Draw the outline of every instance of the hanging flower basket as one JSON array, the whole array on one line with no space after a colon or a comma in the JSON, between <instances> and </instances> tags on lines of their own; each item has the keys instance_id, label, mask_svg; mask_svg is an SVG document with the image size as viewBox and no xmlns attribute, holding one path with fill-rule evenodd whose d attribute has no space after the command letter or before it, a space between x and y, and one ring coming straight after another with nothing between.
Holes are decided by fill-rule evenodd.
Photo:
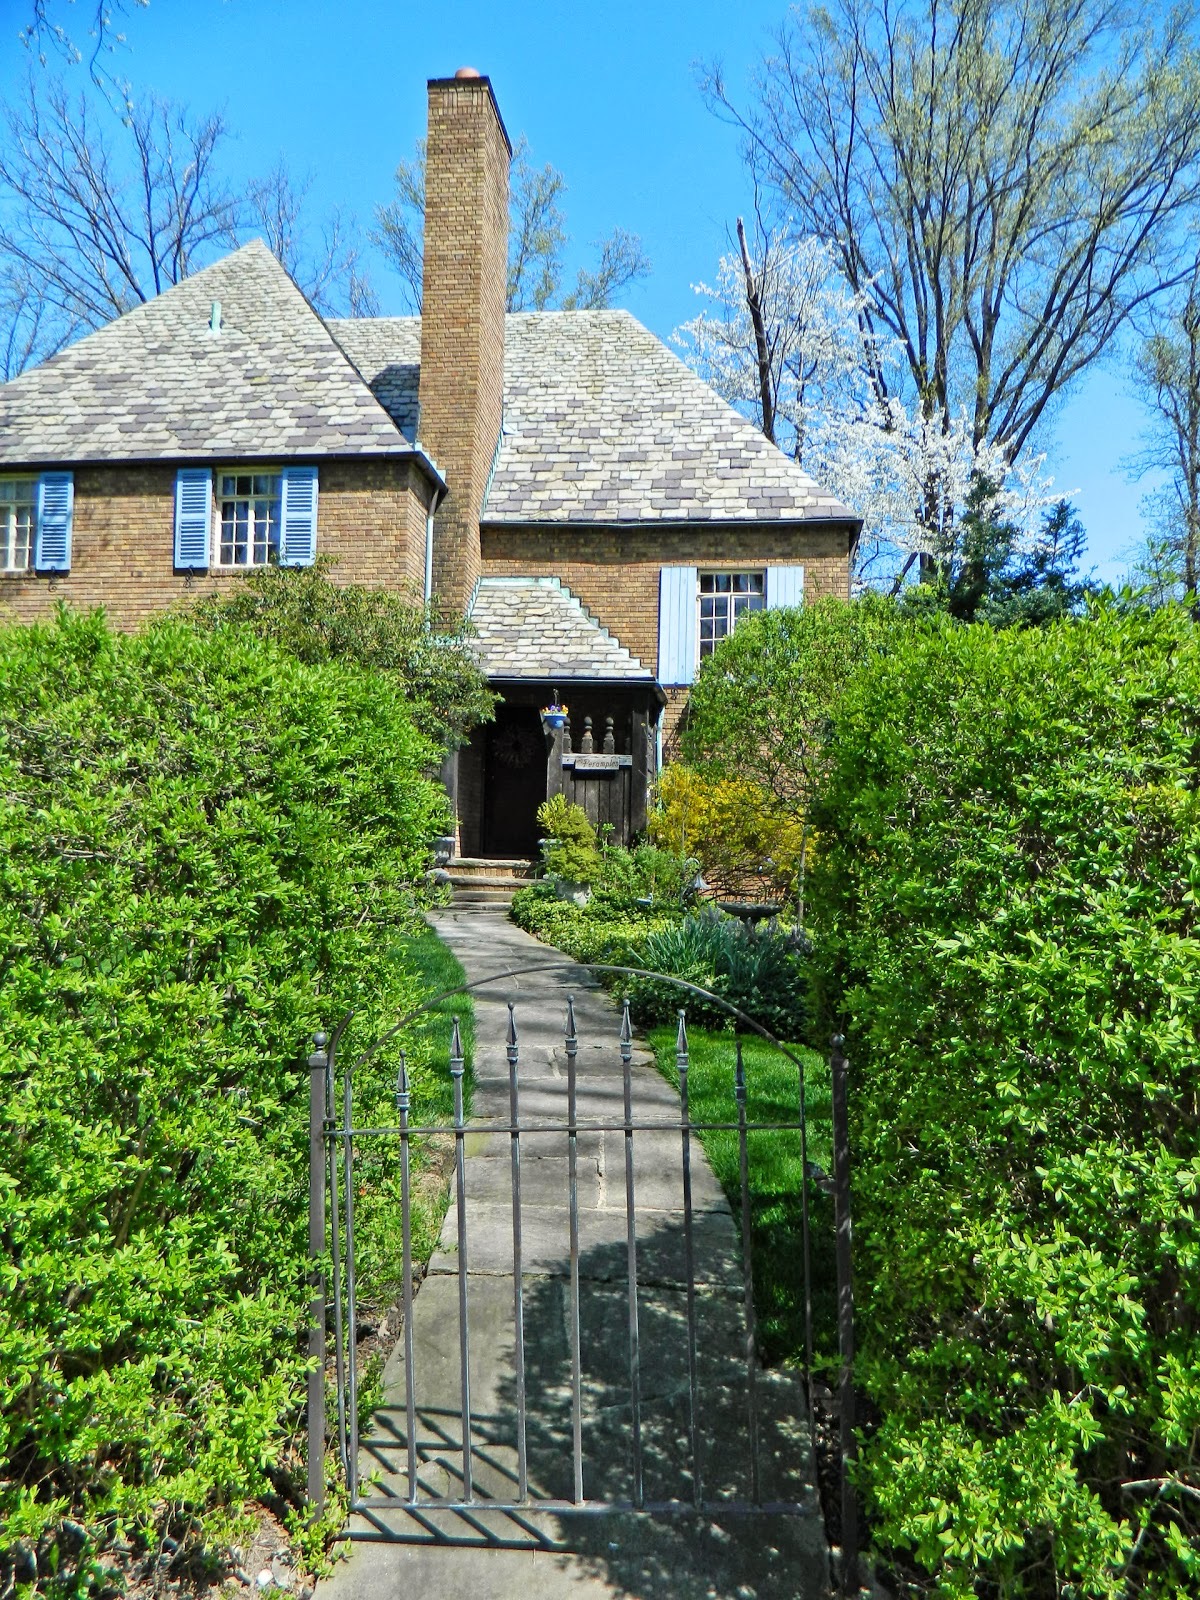
<instances>
[{"instance_id":1,"label":"hanging flower basket","mask_svg":"<svg viewBox=\"0 0 1200 1600\"><path fill-rule=\"evenodd\" d=\"M546 727L553 730L557 730L563 728L566 722L569 708L565 705L554 704L541 710L541 716Z\"/></svg>"}]
</instances>

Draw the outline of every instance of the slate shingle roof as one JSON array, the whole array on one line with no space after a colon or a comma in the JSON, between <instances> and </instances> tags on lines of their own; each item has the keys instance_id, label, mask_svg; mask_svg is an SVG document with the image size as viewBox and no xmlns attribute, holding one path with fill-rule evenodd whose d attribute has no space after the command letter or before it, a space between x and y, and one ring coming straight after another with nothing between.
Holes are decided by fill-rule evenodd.
<instances>
[{"instance_id":1,"label":"slate shingle roof","mask_svg":"<svg viewBox=\"0 0 1200 1600\"><path fill-rule=\"evenodd\" d=\"M412 448L265 244L255 241L72 345L48 361L0 387L0 463L29 465L57 461L246 458L402 453ZM222 330L215 334L209 328L211 302L222 304Z\"/></svg>"},{"instance_id":2,"label":"slate shingle roof","mask_svg":"<svg viewBox=\"0 0 1200 1600\"><path fill-rule=\"evenodd\" d=\"M857 523L857 515L824 491L627 312L522 312L507 317L503 437L483 516L484 523L576 522L613 523L827 519ZM335 320L329 326L400 427L413 436L420 346L418 318Z\"/></svg>"},{"instance_id":3,"label":"slate shingle roof","mask_svg":"<svg viewBox=\"0 0 1200 1600\"><path fill-rule=\"evenodd\" d=\"M329 330L370 386L375 395L407 438L416 440L418 430L418 397L421 332L420 318L411 316L328 320Z\"/></svg>"},{"instance_id":4,"label":"slate shingle roof","mask_svg":"<svg viewBox=\"0 0 1200 1600\"><path fill-rule=\"evenodd\" d=\"M567 587L554 577L485 577L479 582L470 615L478 637L472 642L488 678L570 679L594 679L649 682L654 675L594 619Z\"/></svg>"}]
</instances>

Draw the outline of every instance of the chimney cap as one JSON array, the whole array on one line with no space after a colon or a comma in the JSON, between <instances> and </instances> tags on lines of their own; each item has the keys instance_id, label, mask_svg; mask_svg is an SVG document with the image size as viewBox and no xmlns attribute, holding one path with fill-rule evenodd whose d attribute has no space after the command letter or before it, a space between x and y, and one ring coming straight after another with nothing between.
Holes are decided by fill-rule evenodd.
<instances>
[{"instance_id":1,"label":"chimney cap","mask_svg":"<svg viewBox=\"0 0 1200 1600\"><path fill-rule=\"evenodd\" d=\"M510 158L513 152L511 140L507 132L490 78L469 67L459 68L453 78L432 78L427 81L429 90L450 88L457 84L469 83L478 84L487 90L493 110Z\"/></svg>"}]
</instances>

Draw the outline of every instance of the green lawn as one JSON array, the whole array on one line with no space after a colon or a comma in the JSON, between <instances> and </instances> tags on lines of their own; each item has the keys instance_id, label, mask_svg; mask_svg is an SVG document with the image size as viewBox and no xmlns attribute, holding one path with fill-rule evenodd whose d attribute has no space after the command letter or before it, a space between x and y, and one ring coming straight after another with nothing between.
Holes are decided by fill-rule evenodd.
<instances>
[{"instance_id":1,"label":"green lawn","mask_svg":"<svg viewBox=\"0 0 1200 1600\"><path fill-rule=\"evenodd\" d=\"M802 1167L801 1134L798 1130L747 1133L754 1289L762 1353L768 1363L802 1359L804 1347L803 1260L801 1222ZM693 1122L737 1122L737 1104L734 1091L735 1039L730 1033L690 1029L689 1107ZM747 1123L799 1121L799 1074L795 1063L761 1039L743 1040L747 1093ZM827 1197L810 1185L814 1320L818 1357L832 1355L834 1337L833 1238L832 1207ZM809 1160L828 1172L831 1165L830 1085L828 1062L808 1047L793 1046L804 1065ZM739 1142L737 1131L711 1130L699 1136L740 1226ZM663 1027L648 1033L661 1073L678 1088L675 1028Z\"/></svg>"},{"instance_id":2,"label":"green lawn","mask_svg":"<svg viewBox=\"0 0 1200 1600\"><path fill-rule=\"evenodd\" d=\"M361 1303L381 1310L400 1296L402 1279L399 1241L401 1198L398 1139L365 1139L356 1144L356 1236L358 1243L359 1296ZM407 1033L412 1125L451 1125L453 1120L453 1088L449 1065L452 1019L457 1014L468 1067L464 1078L464 1114L470 1116L474 1043L474 1018L471 994L457 994L438 1003ZM415 1261L426 1262L436 1243L447 1206L454 1141L440 1136L412 1141L411 1158L412 1241ZM424 927L404 939L395 952L397 960L416 977L421 996L432 996L466 981L461 964L430 928ZM390 1125L396 1122L393 1094L396 1067L394 1051L386 1051L373 1085L364 1081L363 1106L354 1119L360 1125Z\"/></svg>"},{"instance_id":3,"label":"green lawn","mask_svg":"<svg viewBox=\"0 0 1200 1600\"><path fill-rule=\"evenodd\" d=\"M474 1056L474 1019L472 997L469 993L448 997L430 1010L418 1028L418 1034L428 1053L427 1059L431 1070L427 1082L429 1099L419 1098L413 1109L421 1120L435 1122L452 1120L452 1087L449 1075L449 1048L453 1016L459 1016L461 1035L468 1067L464 1082L465 1111L469 1117L472 1080L470 1065ZM458 960L431 928L427 927L405 944L404 951L407 965L415 972L426 994L431 996L464 983L467 978Z\"/></svg>"}]
</instances>

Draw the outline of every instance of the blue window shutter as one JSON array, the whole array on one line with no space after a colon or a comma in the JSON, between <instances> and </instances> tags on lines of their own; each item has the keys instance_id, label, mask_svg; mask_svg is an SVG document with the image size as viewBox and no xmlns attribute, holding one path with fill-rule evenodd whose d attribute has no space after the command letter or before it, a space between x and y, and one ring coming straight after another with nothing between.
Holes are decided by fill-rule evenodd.
<instances>
[{"instance_id":1,"label":"blue window shutter","mask_svg":"<svg viewBox=\"0 0 1200 1600\"><path fill-rule=\"evenodd\" d=\"M177 471L175 490L174 561L176 569L194 570L209 568L212 495L212 472L206 468L182 468Z\"/></svg>"},{"instance_id":2,"label":"blue window shutter","mask_svg":"<svg viewBox=\"0 0 1200 1600\"><path fill-rule=\"evenodd\" d=\"M804 582L804 570L802 566L784 566L780 567L769 567L766 572L766 605L768 609L776 609L801 606L803 602Z\"/></svg>"},{"instance_id":3,"label":"blue window shutter","mask_svg":"<svg viewBox=\"0 0 1200 1600\"><path fill-rule=\"evenodd\" d=\"M36 571L63 572L70 570L73 514L73 474L69 472L47 472L38 477L34 564Z\"/></svg>"},{"instance_id":4,"label":"blue window shutter","mask_svg":"<svg viewBox=\"0 0 1200 1600\"><path fill-rule=\"evenodd\" d=\"M697 568L692 566L664 566L660 574L658 663L658 679L661 684L685 685L694 682L696 672L698 580Z\"/></svg>"},{"instance_id":5,"label":"blue window shutter","mask_svg":"<svg viewBox=\"0 0 1200 1600\"><path fill-rule=\"evenodd\" d=\"M281 565L304 566L314 564L316 543L318 478L315 466L287 467L282 472L280 561Z\"/></svg>"}]
</instances>

